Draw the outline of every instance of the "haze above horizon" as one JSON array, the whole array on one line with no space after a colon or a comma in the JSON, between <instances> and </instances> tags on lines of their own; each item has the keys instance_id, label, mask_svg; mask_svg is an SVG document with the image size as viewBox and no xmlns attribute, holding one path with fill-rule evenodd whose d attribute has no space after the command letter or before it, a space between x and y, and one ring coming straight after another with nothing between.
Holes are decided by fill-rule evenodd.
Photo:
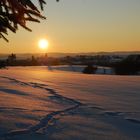
<instances>
[{"instance_id":1,"label":"haze above horizon","mask_svg":"<svg viewBox=\"0 0 140 140\"><path fill-rule=\"evenodd\" d=\"M62 0L58 3L51 0L47 0L47 5L43 13L48 19L40 22L40 24L35 23L31 23L27 25L34 31L31 33L19 27L19 31L15 34L9 32L8 40L9 38L10 42L8 43L1 39L0 42L0 53L42 53L42 50L39 49L37 45L39 40L42 38L46 38L49 42L49 46L47 52L60 52L64 53L77 52L75 53L82 52L101 52L106 51L104 52L121 51L140 51L140 26L139 28L140 22L140 0L80 0L74 1L76 0Z\"/></svg>"}]
</instances>

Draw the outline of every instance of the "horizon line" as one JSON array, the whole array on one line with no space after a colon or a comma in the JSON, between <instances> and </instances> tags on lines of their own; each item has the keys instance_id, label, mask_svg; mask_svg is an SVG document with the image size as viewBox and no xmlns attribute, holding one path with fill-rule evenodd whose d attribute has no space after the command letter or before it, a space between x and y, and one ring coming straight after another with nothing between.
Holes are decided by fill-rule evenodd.
<instances>
[{"instance_id":1,"label":"horizon line","mask_svg":"<svg viewBox=\"0 0 140 140\"><path fill-rule=\"evenodd\" d=\"M51 53L64 54L85 54L98 53L140 53L140 50L135 50L137 51L102 51L88 52L43 52L39 53L25 52L21 53L17 52L5 53L0 53L0 55L9 54L13 53L18 54L44 54L49 53L47 54Z\"/></svg>"}]
</instances>

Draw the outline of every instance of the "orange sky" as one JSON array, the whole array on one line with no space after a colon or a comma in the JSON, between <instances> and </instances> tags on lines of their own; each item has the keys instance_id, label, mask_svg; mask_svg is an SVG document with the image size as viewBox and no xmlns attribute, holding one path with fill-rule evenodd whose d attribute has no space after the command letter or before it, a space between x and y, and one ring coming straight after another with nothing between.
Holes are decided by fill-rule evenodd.
<instances>
[{"instance_id":1,"label":"orange sky","mask_svg":"<svg viewBox=\"0 0 140 140\"><path fill-rule=\"evenodd\" d=\"M61 1L57 3L51 0L48 0L47 8L45 10L43 14L47 16L47 20L43 21L39 24L35 23L29 23L28 26L32 28L33 32L31 33L21 28L17 33L18 34L9 33L8 39L11 41L7 44L4 40L0 39L0 53L39 53L44 51L39 49L37 44L39 39L44 38L48 39L49 43L49 47L47 51L50 52L87 52L110 51L140 51L140 0L79 0Z\"/></svg>"}]
</instances>

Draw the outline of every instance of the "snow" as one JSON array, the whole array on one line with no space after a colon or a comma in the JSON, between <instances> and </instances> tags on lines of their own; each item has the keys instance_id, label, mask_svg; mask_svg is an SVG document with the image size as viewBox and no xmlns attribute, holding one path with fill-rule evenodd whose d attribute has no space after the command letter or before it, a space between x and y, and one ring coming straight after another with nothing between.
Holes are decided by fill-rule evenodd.
<instances>
[{"instance_id":1,"label":"snow","mask_svg":"<svg viewBox=\"0 0 140 140\"><path fill-rule=\"evenodd\" d=\"M64 71L77 72L82 73L85 67L88 67L85 65L62 65L58 66L49 66L47 67L49 71L50 70L57 70ZM97 70L96 70L95 74L111 74L109 75L114 74L114 70L112 68L108 67L97 66Z\"/></svg>"},{"instance_id":2,"label":"snow","mask_svg":"<svg viewBox=\"0 0 140 140\"><path fill-rule=\"evenodd\" d=\"M12 67L10 68L0 70L0 140L33 140L72 140L119 140L139 140L140 138L140 76L126 76L104 75L88 75L77 72L65 71L61 71L60 67L53 69L48 69L48 67Z\"/></svg>"}]
</instances>

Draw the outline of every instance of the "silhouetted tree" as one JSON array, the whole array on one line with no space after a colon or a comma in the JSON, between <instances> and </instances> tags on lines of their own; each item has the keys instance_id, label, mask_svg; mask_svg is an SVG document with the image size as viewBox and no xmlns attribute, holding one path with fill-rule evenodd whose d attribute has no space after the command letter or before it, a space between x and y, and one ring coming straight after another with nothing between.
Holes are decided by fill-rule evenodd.
<instances>
[{"instance_id":1,"label":"silhouetted tree","mask_svg":"<svg viewBox=\"0 0 140 140\"><path fill-rule=\"evenodd\" d=\"M33 55L31 58L31 65L34 65L32 66L37 65L37 60Z\"/></svg>"},{"instance_id":2,"label":"silhouetted tree","mask_svg":"<svg viewBox=\"0 0 140 140\"><path fill-rule=\"evenodd\" d=\"M8 41L3 34L7 34L7 29L9 29L13 32L15 33L17 30L19 25L28 30L28 31L32 31L26 25L27 21L40 22L39 20L40 18L45 19L45 17L41 15L40 10L38 10L38 8L33 0L0 0L0 38L2 38ZM47 3L43 0L38 0L39 4L41 8L42 11L43 9L43 5ZM55 0L58 1L60 0Z\"/></svg>"},{"instance_id":3,"label":"silhouetted tree","mask_svg":"<svg viewBox=\"0 0 140 140\"><path fill-rule=\"evenodd\" d=\"M16 55L12 53L12 54L8 56L7 63L9 65L14 65L14 64L16 60Z\"/></svg>"},{"instance_id":4,"label":"silhouetted tree","mask_svg":"<svg viewBox=\"0 0 140 140\"><path fill-rule=\"evenodd\" d=\"M132 75L137 74L140 70L140 55L131 55L127 57L127 58L120 62L115 66L115 70L116 74L123 75Z\"/></svg>"},{"instance_id":5,"label":"silhouetted tree","mask_svg":"<svg viewBox=\"0 0 140 140\"><path fill-rule=\"evenodd\" d=\"M6 62L4 60L0 60L0 69L7 67L6 66Z\"/></svg>"}]
</instances>

